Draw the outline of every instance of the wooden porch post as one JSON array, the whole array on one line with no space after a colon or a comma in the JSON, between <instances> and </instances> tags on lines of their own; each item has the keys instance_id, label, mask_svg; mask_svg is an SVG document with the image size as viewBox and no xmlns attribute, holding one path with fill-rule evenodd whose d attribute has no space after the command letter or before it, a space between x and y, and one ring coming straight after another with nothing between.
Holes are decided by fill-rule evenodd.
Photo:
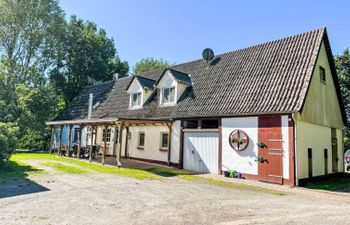
<instances>
[{"instance_id":1,"label":"wooden porch post","mask_svg":"<svg viewBox=\"0 0 350 225\"><path fill-rule=\"evenodd\" d=\"M50 154L52 154L52 149L54 145L54 141L55 127L53 126L51 126L51 133L50 148Z\"/></svg>"},{"instance_id":2,"label":"wooden porch post","mask_svg":"<svg viewBox=\"0 0 350 225\"><path fill-rule=\"evenodd\" d=\"M58 154L60 157L61 153L62 143L62 139L63 125L61 125L60 128L60 133L59 137L60 135L59 139Z\"/></svg>"},{"instance_id":3,"label":"wooden porch post","mask_svg":"<svg viewBox=\"0 0 350 225\"><path fill-rule=\"evenodd\" d=\"M77 156L78 160L80 157L81 147L81 143L82 129L85 127L80 124L79 125L79 131L77 141L78 142L77 145L78 143L77 150Z\"/></svg>"},{"instance_id":4,"label":"wooden porch post","mask_svg":"<svg viewBox=\"0 0 350 225\"><path fill-rule=\"evenodd\" d=\"M68 146L67 153L67 157L70 157L70 150L71 146L72 132L73 125L69 125L69 133Z\"/></svg>"},{"instance_id":5,"label":"wooden porch post","mask_svg":"<svg viewBox=\"0 0 350 225\"><path fill-rule=\"evenodd\" d=\"M93 131L94 127L92 126L91 125L90 139L89 154L89 162L93 161L92 160L92 155L93 141Z\"/></svg>"},{"instance_id":6,"label":"wooden porch post","mask_svg":"<svg viewBox=\"0 0 350 225\"><path fill-rule=\"evenodd\" d=\"M122 145L122 141L123 125L124 127L123 123L119 123L118 126L118 133L119 131L118 140L117 146L116 157L116 162L117 166L121 166L120 157L121 149Z\"/></svg>"},{"instance_id":7,"label":"wooden porch post","mask_svg":"<svg viewBox=\"0 0 350 225\"><path fill-rule=\"evenodd\" d=\"M171 162L171 151L172 135L172 123L168 123L167 126L169 130L169 133L168 146L169 144L168 149L168 166L170 166Z\"/></svg>"},{"instance_id":8,"label":"wooden porch post","mask_svg":"<svg viewBox=\"0 0 350 225\"><path fill-rule=\"evenodd\" d=\"M105 157L106 153L107 141L106 142L107 136L107 125L103 125L103 130L104 128L103 133L105 134L104 139L104 146L102 158L102 164L105 164ZM103 138L103 135L102 136Z\"/></svg>"}]
</instances>

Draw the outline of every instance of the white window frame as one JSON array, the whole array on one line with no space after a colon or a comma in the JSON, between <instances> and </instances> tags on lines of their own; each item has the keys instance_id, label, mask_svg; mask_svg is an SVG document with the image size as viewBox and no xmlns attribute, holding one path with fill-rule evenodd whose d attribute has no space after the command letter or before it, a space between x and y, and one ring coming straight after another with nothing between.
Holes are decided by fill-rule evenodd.
<instances>
[{"instance_id":1,"label":"white window frame","mask_svg":"<svg viewBox=\"0 0 350 225\"><path fill-rule=\"evenodd\" d=\"M131 93L130 96L130 108L141 108L142 106L142 92L133 92L135 93ZM136 101L134 103L134 95L137 95Z\"/></svg>"},{"instance_id":2,"label":"white window frame","mask_svg":"<svg viewBox=\"0 0 350 225\"><path fill-rule=\"evenodd\" d=\"M161 132L160 135L160 149L163 150L168 150L169 148L169 141L170 137L169 136L169 132ZM163 135L166 134L168 135L167 141L167 145L165 148L163 145Z\"/></svg>"},{"instance_id":3,"label":"white window frame","mask_svg":"<svg viewBox=\"0 0 350 225\"><path fill-rule=\"evenodd\" d=\"M103 143L106 138L106 143L110 143L111 139L111 128L104 128L102 131L102 141Z\"/></svg>"},{"instance_id":4,"label":"white window frame","mask_svg":"<svg viewBox=\"0 0 350 225\"><path fill-rule=\"evenodd\" d=\"M172 87L163 87L161 90L161 94L162 96L161 101L162 99L161 105L171 105L175 104L176 100L176 87L174 86L170 86ZM169 100L166 101L165 96L165 91L168 90L169 90ZM173 89L173 99L171 99L170 90Z\"/></svg>"},{"instance_id":5,"label":"white window frame","mask_svg":"<svg viewBox=\"0 0 350 225\"><path fill-rule=\"evenodd\" d=\"M145 137L145 132L141 131L139 132L138 133L137 144L137 148L140 149L144 149L145 145L145 139L146 135ZM143 145L140 145L140 137L142 133L144 136Z\"/></svg>"}]
</instances>

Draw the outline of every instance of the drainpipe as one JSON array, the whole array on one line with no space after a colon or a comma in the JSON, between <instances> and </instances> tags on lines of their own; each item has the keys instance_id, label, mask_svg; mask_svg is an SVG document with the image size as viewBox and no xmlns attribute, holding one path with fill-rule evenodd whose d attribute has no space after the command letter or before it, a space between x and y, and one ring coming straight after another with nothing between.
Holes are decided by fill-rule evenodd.
<instances>
[{"instance_id":1,"label":"drainpipe","mask_svg":"<svg viewBox=\"0 0 350 225\"><path fill-rule=\"evenodd\" d=\"M295 177L294 175L295 181L295 185L298 186L298 178L297 176L298 172L298 168L297 151L297 135L296 137L297 133L297 121L295 117L295 113L292 113L292 118L294 122L294 163L295 167L294 172L295 170Z\"/></svg>"}]
</instances>

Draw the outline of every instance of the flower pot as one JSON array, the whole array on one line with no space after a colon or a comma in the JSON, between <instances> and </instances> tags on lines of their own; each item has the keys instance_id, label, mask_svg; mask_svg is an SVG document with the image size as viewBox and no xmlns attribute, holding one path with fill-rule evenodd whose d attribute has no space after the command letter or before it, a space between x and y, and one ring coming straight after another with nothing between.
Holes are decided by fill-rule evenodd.
<instances>
[{"instance_id":1,"label":"flower pot","mask_svg":"<svg viewBox=\"0 0 350 225\"><path fill-rule=\"evenodd\" d=\"M224 175L225 177L229 177L230 176L230 172L228 171L224 171Z\"/></svg>"}]
</instances>

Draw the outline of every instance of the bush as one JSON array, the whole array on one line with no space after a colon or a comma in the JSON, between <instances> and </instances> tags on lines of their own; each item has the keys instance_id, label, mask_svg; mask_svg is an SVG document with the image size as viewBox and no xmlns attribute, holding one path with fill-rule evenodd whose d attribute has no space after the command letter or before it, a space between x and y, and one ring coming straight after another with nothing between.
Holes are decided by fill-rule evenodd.
<instances>
[{"instance_id":1,"label":"bush","mask_svg":"<svg viewBox=\"0 0 350 225\"><path fill-rule=\"evenodd\" d=\"M6 160L10 158L11 154L15 151L17 139L18 132L19 130L18 126L14 123L4 123L0 122L0 164L1 164Z\"/></svg>"}]
</instances>

